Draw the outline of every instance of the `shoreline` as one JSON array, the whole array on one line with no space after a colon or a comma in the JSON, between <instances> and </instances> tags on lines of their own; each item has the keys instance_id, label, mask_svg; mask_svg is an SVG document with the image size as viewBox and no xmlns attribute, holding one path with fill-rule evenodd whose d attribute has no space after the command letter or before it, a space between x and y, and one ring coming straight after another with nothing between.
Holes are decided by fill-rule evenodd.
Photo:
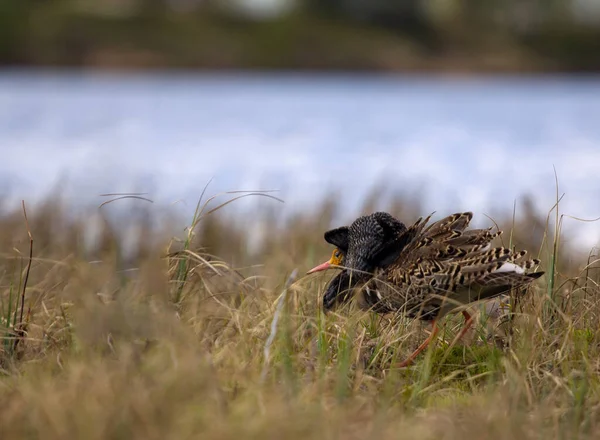
<instances>
[{"instance_id":1,"label":"shoreline","mask_svg":"<svg viewBox=\"0 0 600 440\"><path fill-rule=\"evenodd\" d=\"M434 67L423 69L414 68L400 69L329 68L289 67L279 68L235 66L231 67L206 67L159 65L148 66L136 64L122 64L118 65L108 64L85 65L69 64L0 64L0 75L11 73L74 73L107 75L148 75L163 74L187 76L217 75L232 76L266 76L289 77L299 76L316 77L365 77L396 78L404 77L411 78L421 77L434 79L509 78L557 78L572 77L580 79L595 79L600 78L600 70L554 69L537 68L533 69L481 69L475 68L453 69L443 69Z\"/></svg>"}]
</instances>

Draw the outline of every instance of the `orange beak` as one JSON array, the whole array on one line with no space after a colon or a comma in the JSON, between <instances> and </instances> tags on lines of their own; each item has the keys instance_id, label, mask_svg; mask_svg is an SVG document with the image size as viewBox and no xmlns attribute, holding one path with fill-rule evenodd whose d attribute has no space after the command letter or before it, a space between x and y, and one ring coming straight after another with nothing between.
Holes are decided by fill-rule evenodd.
<instances>
[{"instance_id":1,"label":"orange beak","mask_svg":"<svg viewBox=\"0 0 600 440\"><path fill-rule=\"evenodd\" d=\"M316 272L325 270L327 269L331 266L331 262L329 261L327 261L315 267L307 272L307 274L311 274Z\"/></svg>"},{"instance_id":2,"label":"orange beak","mask_svg":"<svg viewBox=\"0 0 600 440\"><path fill-rule=\"evenodd\" d=\"M341 264L343 259L343 255L340 250L336 248L332 253L331 257L328 261L317 266L306 273L309 274L329 269L332 266L337 266Z\"/></svg>"}]
</instances>

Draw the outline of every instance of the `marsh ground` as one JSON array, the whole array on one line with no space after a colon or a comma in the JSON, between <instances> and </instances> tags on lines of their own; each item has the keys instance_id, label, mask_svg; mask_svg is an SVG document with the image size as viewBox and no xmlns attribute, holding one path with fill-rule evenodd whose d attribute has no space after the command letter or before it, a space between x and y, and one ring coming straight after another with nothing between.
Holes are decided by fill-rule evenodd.
<instances>
[{"instance_id":1,"label":"marsh ground","mask_svg":"<svg viewBox=\"0 0 600 440\"><path fill-rule=\"evenodd\" d=\"M228 206L199 218L193 234L180 228L156 230L141 218L136 248L124 257L118 225L101 221L92 241L86 231L86 218L71 218L58 198L28 209L28 224L33 240L33 257L22 304L21 298L29 261L30 242L21 206L0 217L2 328L0 395L0 432L2 438L85 439L284 438L344 438L469 439L597 438L600 431L599 279L595 251L572 249L560 242L554 210L547 218L537 216L528 201L494 219L504 231L503 244L516 245L539 257L547 274L524 295L513 301L507 320L480 321L464 345L449 346L461 323L459 316L448 319L438 343L411 368L398 370L392 364L410 352L428 333L419 323L361 312L351 305L325 316L320 310L320 294L332 274L302 276L305 271L328 256L331 250L321 238L337 208L335 202L324 202L318 210L282 222L271 212L241 217L228 213ZM423 214L413 202L395 200L383 207L408 223ZM261 222L269 233L249 249L250 222ZM369 200L362 209L372 211L377 201ZM289 280L295 268L299 276Z\"/></svg>"}]
</instances>

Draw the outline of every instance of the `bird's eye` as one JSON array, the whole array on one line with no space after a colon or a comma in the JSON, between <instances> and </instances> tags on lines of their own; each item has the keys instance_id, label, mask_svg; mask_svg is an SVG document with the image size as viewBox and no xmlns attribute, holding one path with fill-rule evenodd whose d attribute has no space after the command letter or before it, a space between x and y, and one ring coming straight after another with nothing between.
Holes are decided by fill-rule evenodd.
<instances>
[{"instance_id":1,"label":"bird's eye","mask_svg":"<svg viewBox=\"0 0 600 440\"><path fill-rule=\"evenodd\" d=\"M340 252L338 249L334 254L335 258L340 258Z\"/></svg>"}]
</instances>

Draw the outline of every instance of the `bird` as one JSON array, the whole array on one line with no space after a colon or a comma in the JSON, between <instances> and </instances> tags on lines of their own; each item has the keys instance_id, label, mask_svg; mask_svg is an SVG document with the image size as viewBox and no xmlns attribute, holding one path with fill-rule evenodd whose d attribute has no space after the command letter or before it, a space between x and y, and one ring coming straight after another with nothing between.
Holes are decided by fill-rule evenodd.
<instances>
[{"instance_id":1,"label":"bird","mask_svg":"<svg viewBox=\"0 0 600 440\"><path fill-rule=\"evenodd\" d=\"M525 287L543 275L543 270L526 274L525 271L539 265L539 259L524 260L525 250L516 251L503 247L491 247L491 241L503 233L491 229L467 229L473 217L473 212L458 212L430 224L433 214L420 218L409 227L388 213L380 211L356 219L350 226L343 226L325 232L324 239L335 247L330 259L306 272L310 274L333 268L343 269L329 283L323 295L323 307L326 312L351 299L356 288L360 292L361 300L358 305L363 309L370 309L379 314L398 313L430 323L432 327L431 335L398 367L407 367L429 344L439 332L437 324L447 314L461 308L465 321L457 339L462 338L474 321L464 307L473 302L497 297L509 293L511 289Z\"/></svg>"}]
</instances>

